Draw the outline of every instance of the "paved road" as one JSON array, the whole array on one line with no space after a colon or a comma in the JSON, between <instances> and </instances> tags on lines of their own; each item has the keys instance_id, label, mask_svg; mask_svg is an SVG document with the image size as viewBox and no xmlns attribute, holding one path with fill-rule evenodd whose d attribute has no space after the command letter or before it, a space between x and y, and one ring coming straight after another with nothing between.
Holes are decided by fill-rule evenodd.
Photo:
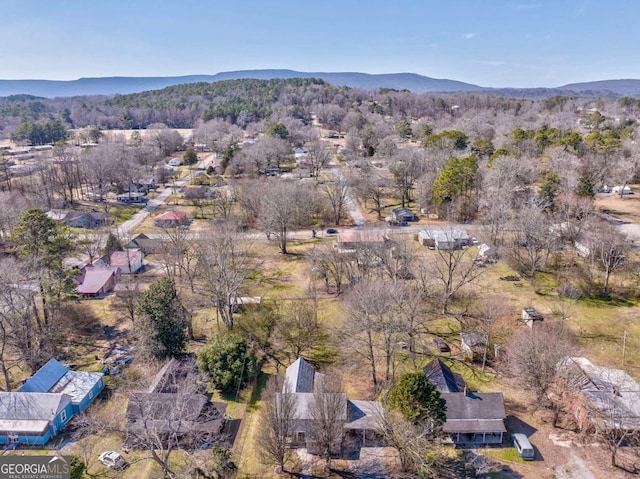
<instances>
[{"instance_id":1,"label":"paved road","mask_svg":"<svg viewBox=\"0 0 640 479\"><path fill-rule=\"evenodd\" d=\"M194 170L182 179L175 182L175 184L170 187L166 187L159 193L157 197L149 201L147 205L139 211L131 218L123 223L119 228L122 234L129 235L138 226L154 211L164 204L171 195L175 189L183 187L200 171ZM203 160L202 165L206 164L210 164L215 161L215 154L211 154L207 159Z\"/></svg>"}]
</instances>

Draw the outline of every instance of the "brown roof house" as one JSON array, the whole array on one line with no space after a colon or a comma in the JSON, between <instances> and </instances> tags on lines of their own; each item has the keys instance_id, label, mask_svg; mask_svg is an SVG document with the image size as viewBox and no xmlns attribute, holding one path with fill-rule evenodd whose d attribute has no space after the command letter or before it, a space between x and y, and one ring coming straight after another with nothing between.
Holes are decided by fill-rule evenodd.
<instances>
[{"instance_id":1,"label":"brown roof house","mask_svg":"<svg viewBox=\"0 0 640 479\"><path fill-rule=\"evenodd\" d=\"M89 266L84 269L84 273L77 278L79 285L75 291L83 298L90 298L101 297L107 294L113 290L120 276L120 271L118 267L99 267Z\"/></svg>"},{"instance_id":2,"label":"brown roof house","mask_svg":"<svg viewBox=\"0 0 640 479\"><path fill-rule=\"evenodd\" d=\"M370 247L384 244L388 241L388 237L386 231L382 229L367 229L359 230L354 229L341 231L338 235L336 245L341 252L355 251L358 247Z\"/></svg>"},{"instance_id":3,"label":"brown roof house","mask_svg":"<svg viewBox=\"0 0 640 479\"><path fill-rule=\"evenodd\" d=\"M475 393L469 391L462 377L455 373L438 358L429 363L424 369L425 374L431 383L441 392L441 396L446 402L446 420L443 426L443 431L449 435L455 444L472 446L492 444L501 444L506 430L504 423L506 416L503 397L502 393Z\"/></svg>"},{"instance_id":4,"label":"brown roof house","mask_svg":"<svg viewBox=\"0 0 640 479\"><path fill-rule=\"evenodd\" d=\"M171 210L159 215L154 218L154 225L163 228L173 228L185 226L188 226L189 222L187 215L185 212L174 210Z\"/></svg>"}]
</instances>

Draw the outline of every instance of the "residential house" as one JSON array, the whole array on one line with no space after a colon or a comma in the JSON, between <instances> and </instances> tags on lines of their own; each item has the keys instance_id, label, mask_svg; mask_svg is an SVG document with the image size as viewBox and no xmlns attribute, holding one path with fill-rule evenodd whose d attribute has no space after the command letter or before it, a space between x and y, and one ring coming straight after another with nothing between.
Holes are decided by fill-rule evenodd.
<instances>
[{"instance_id":1,"label":"residential house","mask_svg":"<svg viewBox=\"0 0 640 479\"><path fill-rule=\"evenodd\" d=\"M355 250L359 247L369 247L383 244L389 240L384 229L365 229L359 230L353 229L340 231L337 236L336 246L342 252Z\"/></svg>"},{"instance_id":2,"label":"residential house","mask_svg":"<svg viewBox=\"0 0 640 479\"><path fill-rule=\"evenodd\" d=\"M392 219L395 223L400 224L416 221L419 219L409 208L404 207L400 207L392 210Z\"/></svg>"},{"instance_id":3,"label":"residential house","mask_svg":"<svg viewBox=\"0 0 640 479\"><path fill-rule=\"evenodd\" d=\"M185 394L182 387L184 381L188 379L190 373L196 370L195 361L182 361L172 358L160 370L146 392L130 393L125 415L126 419L126 443L135 448L145 436L153 435L162 438L170 435L186 446L196 448L221 442L226 439L223 432L226 422L226 403L209 401L208 396L196 392Z\"/></svg>"},{"instance_id":4,"label":"residential house","mask_svg":"<svg viewBox=\"0 0 640 479\"><path fill-rule=\"evenodd\" d=\"M184 160L183 159L179 157L175 157L169 161L168 165L172 167L180 166L184 164Z\"/></svg>"},{"instance_id":5,"label":"residential house","mask_svg":"<svg viewBox=\"0 0 640 479\"><path fill-rule=\"evenodd\" d=\"M203 394L194 394L185 398L178 393L146 392L148 393L130 393L125 416L127 421L126 428L127 438L126 442L133 447L137 446L146 437L150 434L160 437L167 436L177 437L181 442L190 447L204 447L222 439L223 430L225 422L226 403L218 402L212 402Z\"/></svg>"},{"instance_id":6,"label":"residential house","mask_svg":"<svg viewBox=\"0 0 640 479\"><path fill-rule=\"evenodd\" d=\"M502 393L474 393L469 391L461 375L453 372L441 359L435 358L423 370L429 380L441 393L442 398L446 401L446 419L442 430L449 435L456 445L476 445L501 444L506 430L504 423L506 416L503 397Z\"/></svg>"},{"instance_id":7,"label":"residential house","mask_svg":"<svg viewBox=\"0 0 640 479\"><path fill-rule=\"evenodd\" d=\"M144 255L141 250L127 249L123 251L113 251L109 258L109 263L111 267L118 267L122 274L132 274L141 270L143 266L143 261Z\"/></svg>"},{"instance_id":8,"label":"residential house","mask_svg":"<svg viewBox=\"0 0 640 479\"><path fill-rule=\"evenodd\" d=\"M283 385L283 393L295 394L294 430L290 439L293 447L306 447L312 454L316 452L313 430L314 417L313 410L316 405L316 395L331 395L333 399L344 405L339 419L344 423L340 434L335 438L332 449L334 454L340 452L345 435L350 435L357 439L362 440L362 445L367 440L377 439L376 432L382 412L379 402L365 401L349 401L345 393L323 392L324 375L316 372L312 365L302 358L298 359L288 367L285 374L285 381Z\"/></svg>"},{"instance_id":9,"label":"residential house","mask_svg":"<svg viewBox=\"0 0 640 479\"><path fill-rule=\"evenodd\" d=\"M538 312L535 308L531 307L526 307L522 309L521 318L529 328L533 328L534 324L538 323L542 323L544 319L543 315Z\"/></svg>"},{"instance_id":10,"label":"residential house","mask_svg":"<svg viewBox=\"0 0 640 479\"><path fill-rule=\"evenodd\" d=\"M60 393L70 397L73 409L73 414L79 414L85 411L98 394L104 389L103 373L70 370L56 359L52 358L44 365L18 389L18 392L41 393Z\"/></svg>"},{"instance_id":11,"label":"residential house","mask_svg":"<svg viewBox=\"0 0 640 479\"><path fill-rule=\"evenodd\" d=\"M123 203L130 204L128 203L139 204L144 204L148 203L148 199L144 193L131 191L126 193L119 194L116 198L119 203Z\"/></svg>"},{"instance_id":12,"label":"residential house","mask_svg":"<svg viewBox=\"0 0 640 479\"><path fill-rule=\"evenodd\" d=\"M90 212L73 211L65 210L51 210L46 213L48 217L60 222L70 227L91 229L106 225L108 218L107 214L103 212L98 212L94 211Z\"/></svg>"},{"instance_id":13,"label":"residential house","mask_svg":"<svg viewBox=\"0 0 640 479\"><path fill-rule=\"evenodd\" d=\"M454 228L444 229L437 228L433 229L427 229L419 231L418 239L423 246L426 246L441 250L456 250L472 244L472 240L464 229L460 228Z\"/></svg>"},{"instance_id":14,"label":"residential house","mask_svg":"<svg viewBox=\"0 0 640 479\"><path fill-rule=\"evenodd\" d=\"M112 291L119 278L120 272L119 267L98 267L88 266L78 278L79 285L75 290L81 297L85 298L100 297Z\"/></svg>"},{"instance_id":15,"label":"residential house","mask_svg":"<svg viewBox=\"0 0 640 479\"><path fill-rule=\"evenodd\" d=\"M186 212L174 210L170 210L153 218L155 226L163 228L173 228L187 226L189 222Z\"/></svg>"},{"instance_id":16,"label":"residential house","mask_svg":"<svg viewBox=\"0 0 640 479\"><path fill-rule=\"evenodd\" d=\"M640 385L623 370L596 366L584 357L568 357L559 364L561 376L565 381L567 389L565 394L580 429L631 431L640 430Z\"/></svg>"},{"instance_id":17,"label":"residential house","mask_svg":"<svg viewBox=\"0 0 640 479\"><path fill-rule=\"evenodd\" d=\"M138 234L131 239L125 246L126 249L137 249L141 250L144 255L151 254L162 252L163 248L163 243L161 239L156 239L150 238L144 234Z\"/></svg>"},{"instance_id":18,"label":"residential house","mask_svg":"<svg viewBox=\"0 0 640 479\"><path fill-rule=\"evenodd\" d=\"M8 447L16 447L20 445L33 445L42 446L64 429L69 421L73 416L73 409L70 397L64 394L42 393L0 392L0 443Z\"/></svg>"},{"instance_id":19,"label":"residential house","mask_svg":"<svg viewBox=\"0 0 640 479\"><path fill-rule=\"evenodd\" d=\"M72 371L54 359L51 359L16 392L0 392L0 443L8 447L16 447L20 445L35 445L42 446L64 429L72 417L83 412L104 388L103 374L99 373Z\"/></svg>"}]
</instances>

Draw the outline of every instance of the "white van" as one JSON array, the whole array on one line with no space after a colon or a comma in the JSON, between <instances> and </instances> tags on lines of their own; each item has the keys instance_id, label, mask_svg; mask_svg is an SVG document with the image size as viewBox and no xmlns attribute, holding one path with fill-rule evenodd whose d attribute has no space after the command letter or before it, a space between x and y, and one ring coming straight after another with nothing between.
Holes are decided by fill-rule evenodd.
<instances>
[{"instance_id":1,"label":"white van","mask_svg":"<svg viewBox=\"0 0 640 479\"><path fill-rule=\"evenodd\" d=\"M534 450L526 435L521 433L515 433L511 435L513 443L520 457L526 460L533 460L535 456Z\"/></svg>"}]
</instances>

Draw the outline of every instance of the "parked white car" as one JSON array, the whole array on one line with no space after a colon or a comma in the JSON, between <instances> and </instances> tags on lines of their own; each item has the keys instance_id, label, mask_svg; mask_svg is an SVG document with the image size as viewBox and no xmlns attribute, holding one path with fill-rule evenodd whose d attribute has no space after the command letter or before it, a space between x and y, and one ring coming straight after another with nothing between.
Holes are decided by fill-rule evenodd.
<instances>
[{"instance_id":1,"label":"parked white car","mask_svg":"<svg viewBox=\"0 0 640 479\"><path fill-rule=\"evenodd\" d=\"M106 451L99 455L99 461L104 465L110 468L117 469L122 469L127 468L128 464L121 454L115 451Z\"/></svg>"}]
</instances>

